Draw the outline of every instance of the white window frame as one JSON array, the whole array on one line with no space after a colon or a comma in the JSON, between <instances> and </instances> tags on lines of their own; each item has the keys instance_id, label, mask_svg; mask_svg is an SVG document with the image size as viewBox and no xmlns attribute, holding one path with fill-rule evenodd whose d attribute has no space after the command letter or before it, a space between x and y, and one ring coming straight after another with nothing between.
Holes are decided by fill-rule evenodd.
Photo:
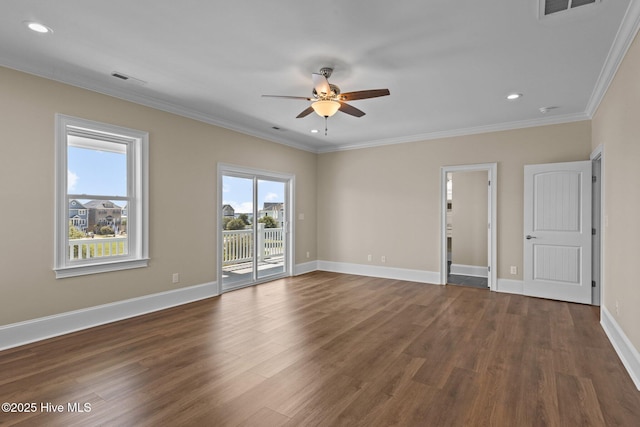
<instances>
[{"instance_id":1,"label":"white window frame","mask_svg":"<svg viewBox=\"0 0 640 427\"><path fill-rule=\"evenodd\" d=\"M55 164L54 267L56 278L70 277L136 268L147 267L149 258L148 250L148 132L141 131L60 114L56 114ZM126 255L78 260L70 260L68 256L69 251L68 224L68 206L70 198L78 198L78 194L69 195L67 191L67 161L68 139L69 134L80 134L95 139L126 144L127 149L127 202L128 214L127 223L128 251ZM80 195L90 199L96 195Z\"/></svg>"}]
</instances>

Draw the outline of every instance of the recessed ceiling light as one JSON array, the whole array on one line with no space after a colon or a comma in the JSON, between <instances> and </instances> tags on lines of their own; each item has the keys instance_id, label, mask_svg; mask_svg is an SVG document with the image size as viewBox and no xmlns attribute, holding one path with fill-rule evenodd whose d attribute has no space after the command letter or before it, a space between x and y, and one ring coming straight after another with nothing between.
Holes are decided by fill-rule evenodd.
<instances>
[{"instance_id":1,"label":"recessed ceiling light","mask_svg":"<svg viewBox=\"0 0 640 427\"><path fill-rule=\"evenodd\" d=\"M37 22L29 21L24 21L25 25L31 30L38 33L45 34L49 33L53 33L53 30L45 25Z\"/></svg>"},{"instance_id":2,"label":"recessed ceiling light","mask_svg":"<svg viewBox=\"0 0 640 427\"><path fill-rule=\"evenodd\" d=\"M515 100L521 98L523 95L520 93L512 93L508 95L507 94L506 99L511 100Z\"/></svg>"},{"instance_id":3,"label":"recessed ceiling light","mask_svg":"<svg viewBox=\"0 0 640 427\"><path fill-rule=\"evenodd\" d=\"M313 129L309 132L313 133L317 133L320 131L317 129Z\"/></svg>"}]
</instances>

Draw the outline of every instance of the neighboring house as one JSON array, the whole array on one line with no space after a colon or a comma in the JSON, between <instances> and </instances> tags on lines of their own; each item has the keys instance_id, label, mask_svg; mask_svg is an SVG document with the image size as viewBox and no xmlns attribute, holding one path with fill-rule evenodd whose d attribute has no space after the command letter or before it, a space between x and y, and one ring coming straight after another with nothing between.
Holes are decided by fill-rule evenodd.
<instances>
[{"instance_id":1,"label":"neighboring house","mask_svg":"<svg viewBox=\"0 0 640 427\"><path fill-rule=\"evenodd\" d=\"M234 208L230 205L229 204L225 204L222 208L223 217L235 218L235 212Z\"/></svg>"},{"instance_id":2,"label":"neighboring house","mask_svg":"<svg viewBox=\"0 0 640 427\"><path fill-rule=\"evenodd\" d=\"M284 203L280 202L264 202L263 209L259 210L258 215L260 217L264 217L269 216L274 218L279 224L281 227L284 220Z\"/></svg>"},{"instance_id":3,"label":"neighboring house","mask_svg":"<svg viewBox=\"0 0 640 427\"><path fill-rule=\"evenodd\" d=\"M88 225L88 210L86 206L85 206L77 200L74 199L69 201L69 220L71 224L79 230L86 232Z\"/></svg>"},{"instance_id":4,"label":"neighboring house","mask_svg":"<svg viewBox=\"0 0 640 427\"><path fill-rule=\"evenodd\" d=\"M93 200L84 204L88 211L88 225L87 230L92 231L96 228L107 226L113 228L115 234L117 234L121 231L122 215L122 208L110 201L100 200Z\"/></svg>"}]
</instances>

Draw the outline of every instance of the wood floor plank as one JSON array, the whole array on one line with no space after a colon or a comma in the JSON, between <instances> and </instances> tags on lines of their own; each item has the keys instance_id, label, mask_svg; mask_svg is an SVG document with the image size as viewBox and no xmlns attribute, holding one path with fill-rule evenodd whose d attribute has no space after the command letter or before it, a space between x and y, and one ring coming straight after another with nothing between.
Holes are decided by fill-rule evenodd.
<instances>
[{"instance_id":1,"label":"wood floor plank","mask_svg":"<svg viewBox=\"0 0 640 427\"><path fill-rule=\"evenodd\" d=\"M464 421L471 419L475 422L477 418L470 413L474 400L481 392L479 374L468 370L455 367L448 376L447 381L431 400L420 420L424 425L435 426L459 426L464 425ZM450 408L455 408L454 412Z\"/></svg>"},{"instance_id":2,"label":"wood floor plank","mask_svg":"<svg viewBox=\"0 0 640 427\"><path fill-rule=\"evenodd\" d=\"M324 272L316 272L227 293L221 296L0 352L0 401L60 405L89 403L92 411L55 413L40 410L30 413L0 412L0 426L155 426L159 425L278 426L318 425L327 426L567 426L571 425L640 426L640 392L636 389L599 324L599 309L589 306L491 292L487 290L427 284Z\"/></svg>"},{"instance_id":3,"label":"wood floor plank","mask_svg":"<svg viewBox=\"0 0 640 427\"><path fill-rule=\"evenodd\" d=\"M439 392L437 388L421 383L415 381L411 381L406 386L384 404L382 410L371 414L364 418L360 425L365 426L383 427L390 426L427 426L426 419L432 401Z\"/></svg>"},{"instance_id":4,"label":"wood floor plank","mask_svg":"<svg viewBox=\"0 0 640 427\"><path fill-rule=\"evenodd\" d=\"M343 426L366 425L365 419L373 420L378 418L379 414L383 413L387 403L392 397L403 394L413 381L412 378L425 360L413 358L401 352L386 369L374 377L370 382L363 385L362 391L339 415L332 424Z\"/></svg>"},{"instance_id":5,"label":"wood floor plank","mask_svg":"<svg viewBox=\"0 0 640 427\"><path fill-rule=\"evenodd\" d=\"M268 408L264 407L258 411L243 422L238 425L238 427L278 427L286 425L289 422L290 418L283 415Z\"/></svg>"},{"instance_id":6,"label":"wood floor plank","mask_svg":"<svg viewBox=\"0 0 640 427\"><path fill-rule=\"evenodd\" d=\"M586 426L598 426L605 425L605 423L593 385L589 379L572 376L564 374L557 374L557 390L561 417L567 425Z\"/></svg>"}]
</instances>

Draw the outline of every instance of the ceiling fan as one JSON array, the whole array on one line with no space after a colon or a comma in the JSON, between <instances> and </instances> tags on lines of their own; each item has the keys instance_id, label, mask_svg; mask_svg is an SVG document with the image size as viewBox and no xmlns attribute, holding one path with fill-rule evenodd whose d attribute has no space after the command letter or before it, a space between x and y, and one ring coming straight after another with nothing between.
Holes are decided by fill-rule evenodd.
<instances>
[{"instance_id":1,"label":"ceiling fan","mask_svg":"<svg viewBox=\"0 0 640 427\"><path fill-rule=\"evenodd\" d=\"M261 95L264 97L270 97L305 100L314 102L310 106L301 112L296 118L300 118L305 117L315 111L319 115L326 118L333 116L338 111L357 117L361 117L365 115L363 111L348 104L344 101L352 101L390 95L389 89L378 89L341 93L340 88L337 86L328 82L328 78L332 75L333 69L329 67L322 67L319 73L312 73L312 79L314 86L311 97L271 95Z\"/></svg>"}]
</instances>

